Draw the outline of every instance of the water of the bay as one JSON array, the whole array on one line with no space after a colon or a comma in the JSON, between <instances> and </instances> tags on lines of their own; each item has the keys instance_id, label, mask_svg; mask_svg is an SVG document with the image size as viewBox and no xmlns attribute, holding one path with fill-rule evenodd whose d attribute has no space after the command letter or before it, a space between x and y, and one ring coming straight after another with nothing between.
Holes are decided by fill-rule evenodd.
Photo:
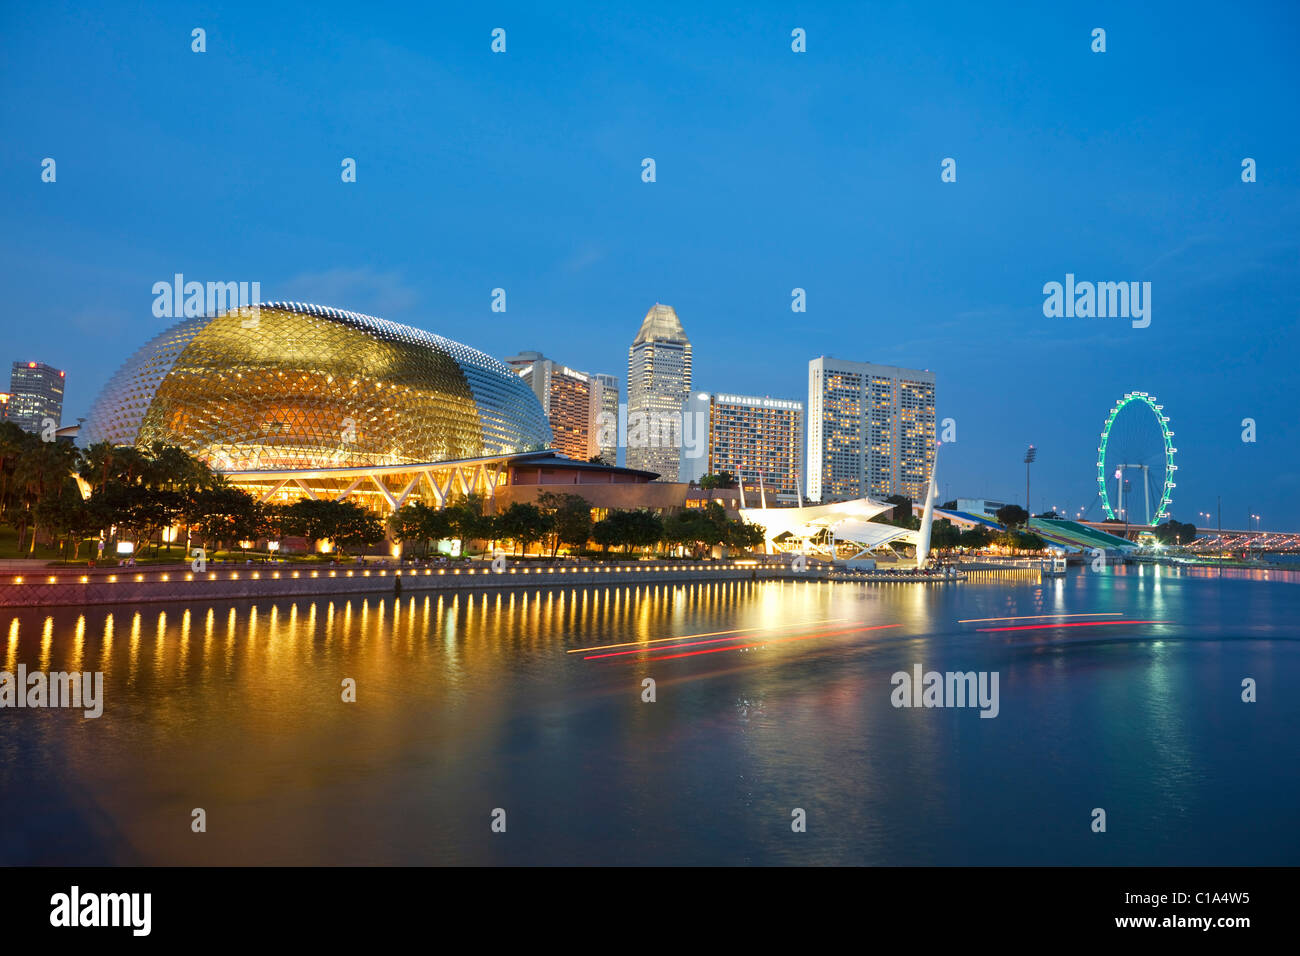
<instances>
[{"instance_id":1,"label":"water of the bay","mask_svg":"<svg viewBox=\"0 0 1300 956\"><path fill-rule=\"evenodd\" d=\"M106 703L98 720L70 710L0 709L0 864L1300 864L1300 694L1300 585L1294 572L1229 573L1123 566L1098 573L1073 568L1066 579L994 578L947 585L749 582L358 598L0 611L0 670L103 671ZM988 719L975 708L895 708L891 674L924 670L998 673L999 715ZM1243 702L1244 679L1255 681L1257 702ZM343 702L345 679L355 680L356 703ZM1106 832L1093 832L1096 808L1106 811ZM193 832L194 810L203 809L207 832ZM645 702L644 678L655 679L655 702ZM795 832L796 809L804 810L807 832Z\"/></svg>"}]
</instances>

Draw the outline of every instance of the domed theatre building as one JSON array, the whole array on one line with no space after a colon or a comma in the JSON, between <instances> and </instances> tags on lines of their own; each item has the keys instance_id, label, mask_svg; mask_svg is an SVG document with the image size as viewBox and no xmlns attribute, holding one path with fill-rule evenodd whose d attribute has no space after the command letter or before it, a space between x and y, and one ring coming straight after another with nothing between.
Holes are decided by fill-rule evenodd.
<instances>
[{"instance_id":1,"label":"domed theatre building","mask_svg":"<svg viewBox=\"0 0 1300 956\"><path fill-rule=\"evenodd\" d=\"M81 435L82 443L147 446L158 441L182 447L262 501L289 501L302 497L353 500L383 515L414 499L439 507L458 494L475 493L496 501L510 484L645 484L653 474L570 461L550 452L551 430L537 397L512 369L489 355L442 336L373 316L296 302L276 302L180 321L145 344L114 374L97 399Z\"/></svg>"}]
</instances>

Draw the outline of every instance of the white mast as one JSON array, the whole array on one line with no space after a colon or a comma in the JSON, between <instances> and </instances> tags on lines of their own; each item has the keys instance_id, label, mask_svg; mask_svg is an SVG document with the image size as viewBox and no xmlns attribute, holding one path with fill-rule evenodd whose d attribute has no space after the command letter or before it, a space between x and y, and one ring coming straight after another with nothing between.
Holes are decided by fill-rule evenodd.
<instances>
[{"instance_id":1,"label":"white mast","mask_svg":"<svg viewBox=\"0 0 1300 956\"><path fill-rule=\"evenodd\" d=\"M934 502L937 496L937 488L935 482L935 477L937 470L937 456L939 443L936 443L934 464L927 490L920 531L920 538L916 552L917 569L924 568L930 549Z\"/></svg>"}]
</instances>

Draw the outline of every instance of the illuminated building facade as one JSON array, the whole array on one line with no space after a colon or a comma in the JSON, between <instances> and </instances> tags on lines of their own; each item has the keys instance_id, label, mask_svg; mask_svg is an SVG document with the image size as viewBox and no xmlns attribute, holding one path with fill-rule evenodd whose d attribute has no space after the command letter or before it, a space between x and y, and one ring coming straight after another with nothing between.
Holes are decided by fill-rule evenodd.
<instances>
[{"instance_id":1,"label":"illuminated building facade","mask_svg":"<svg viewBox=\"0 0 1300 956\"><path fill-rule=\"evenodd\" d=\"M46 418L52 420L56 429L60 426L65 382L65 373L46 364L35 362L13 362L8 399L4 404L7 408L7 420L14 422L26 431L38 433L44 430Z\"/></svg>"},{"instance_id":2,"label":"illuminated building facade","mask_svg":"<svg viewBox=\"0 0 1300 956\"><path fill-rule=\"evenodd\" d=\"M619 424L620 386L617 376L605 374L598 374L594 377L601 387L600 396L600 409L598 420L601 424L597 432L596 453L606 465L616 465L619 443Z\"/></svg>"},{"instance_id":3,"label":"illuminated building facade","mask_svg":"<svg viewBox=\"0 0 1300 956\"><path fill-rule=\"evenodd\" d=\"M312 305L280 302L260 305L249 314L237 310L181 321L147 343L113 376L96 401L82 436L83 444L145 445L157 441L177 445L222 472L240 472L392 466L500 456L549 448L549 435L540 405L524 383L497 359L444 337L379 318Z\"/></svg>"},{"instance_id":4,"label":"illuminated building facade","mask_svg":"<svg viewBox=\"0 0 1300 956\"><path fill-rule=\"evenodd\" d=\"M804 405L798 401L719 393L698 392L692 395L686 405L681 481L697 481L705 474L716 474L725 471L744 480L746 488L760 485L769 493L788 495L802 494L800 483ZM692 447L691 437L701 431L703 440Z\"/></svg>"},{"instance_id":5,"label":"illuminated building facade","mask_svg":"<svg viewBox=\"0 0 1300 956\"><path fill-rule=\"evenodd\" d=\"M692 387L692 346L673 307L656 303L647 313L629 352L626 452L626 467L658 473L662 481L674 481L679 474L681 453L681 414Z\"/></svg>"},{"instance_id":6,"label":"illuminated building facade","mask_svg":"<svg viewBox=\"0 0 1300 956\"><path fill-rule=\"evenodd\" d=\"M552 445L557 452L583 462L602 453L600 442L600 415L607 405L606 392L602 379L613 380L611 376L592 375L560 365L535 351L527 351L505 359L506 364L517 370L520 377L533 391L541 404L551 429ZM613 393L615 423L617 419L617 386Z\"/></svg>"},{"instance_id":7,"label":"illuminated building facade","mask_svg":"<svg viewBox=\"0 0 1300 956\"><path fill-rule=\"evenodd\" d=\"M808 427L808 492L811 499L823 502L842 501L866 496L879 499L896 494L923 501L933 466L936 431L934 372L840 360L824 356L809 362Z\"/></svg>"}]
</instances>

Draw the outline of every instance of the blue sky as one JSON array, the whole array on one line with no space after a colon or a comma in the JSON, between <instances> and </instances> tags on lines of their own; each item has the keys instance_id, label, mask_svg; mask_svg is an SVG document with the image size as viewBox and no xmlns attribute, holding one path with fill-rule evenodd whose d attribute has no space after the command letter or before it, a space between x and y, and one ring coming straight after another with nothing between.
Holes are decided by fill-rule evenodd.
<instances>
[{"instance_id":1,"label":"blue sky","mask_svg":"<svg viewBox=\"0 0 1300 956\"><path fill-rule=\"evenodd\" d=\"M1130 389L1157 394L1173 422L1180 467L1173 514L1189 521L1224 497L1224 526L1241 527L1252 510L1270 527L1300 529L1300 427L1296 421L1300 251L1297 110L1300 14L1295 4L712 4L412 6L380 10L364 4L106 4L94 11L50 3L6 5L0 15L1 276L8 299L0 361L38 359L68 370L67 419L83 414L108 375L167 320L152 316L152 284L180 272L193 279L260 281L264 297L313 301L417 324L502 357L532 347L575 367L626 376L626 347L654 301L674 305L694 343L697 387L806 399L808 360L821 354L935 370L941 416L957 420L957 439L941 456L940 493L1023 500L1023 446L1038 445L1032 505L1080 508L1095 500L1096 439L1111 404ZM1152 282L1152 325L1140 330L1121 319L1044 318L1042 286L1069 273L1083 280ZM492 288L507 289L508 312L490 312ZM807 289L808 312L790 312L792 288ZM357 159L357 183L340 182L342 158ZM490 52L492 28L507 30L507 53ZM57 183L41 183L42 158L56 158ZM957 183L939 181L944 157L957 160ZM192 28L207 30L207 53L190 51ZM790 51L792 28L807 30L807 53ZM1242 158L1256 159L1258 182L1241 182ZM642 158L656 159L657 183L641 182ZM1106 53L1090 51L1093 28L1106 29ZM1240 441L1245 417L1257 420L1257 442Z\"/></svg>"}]
</instances>

